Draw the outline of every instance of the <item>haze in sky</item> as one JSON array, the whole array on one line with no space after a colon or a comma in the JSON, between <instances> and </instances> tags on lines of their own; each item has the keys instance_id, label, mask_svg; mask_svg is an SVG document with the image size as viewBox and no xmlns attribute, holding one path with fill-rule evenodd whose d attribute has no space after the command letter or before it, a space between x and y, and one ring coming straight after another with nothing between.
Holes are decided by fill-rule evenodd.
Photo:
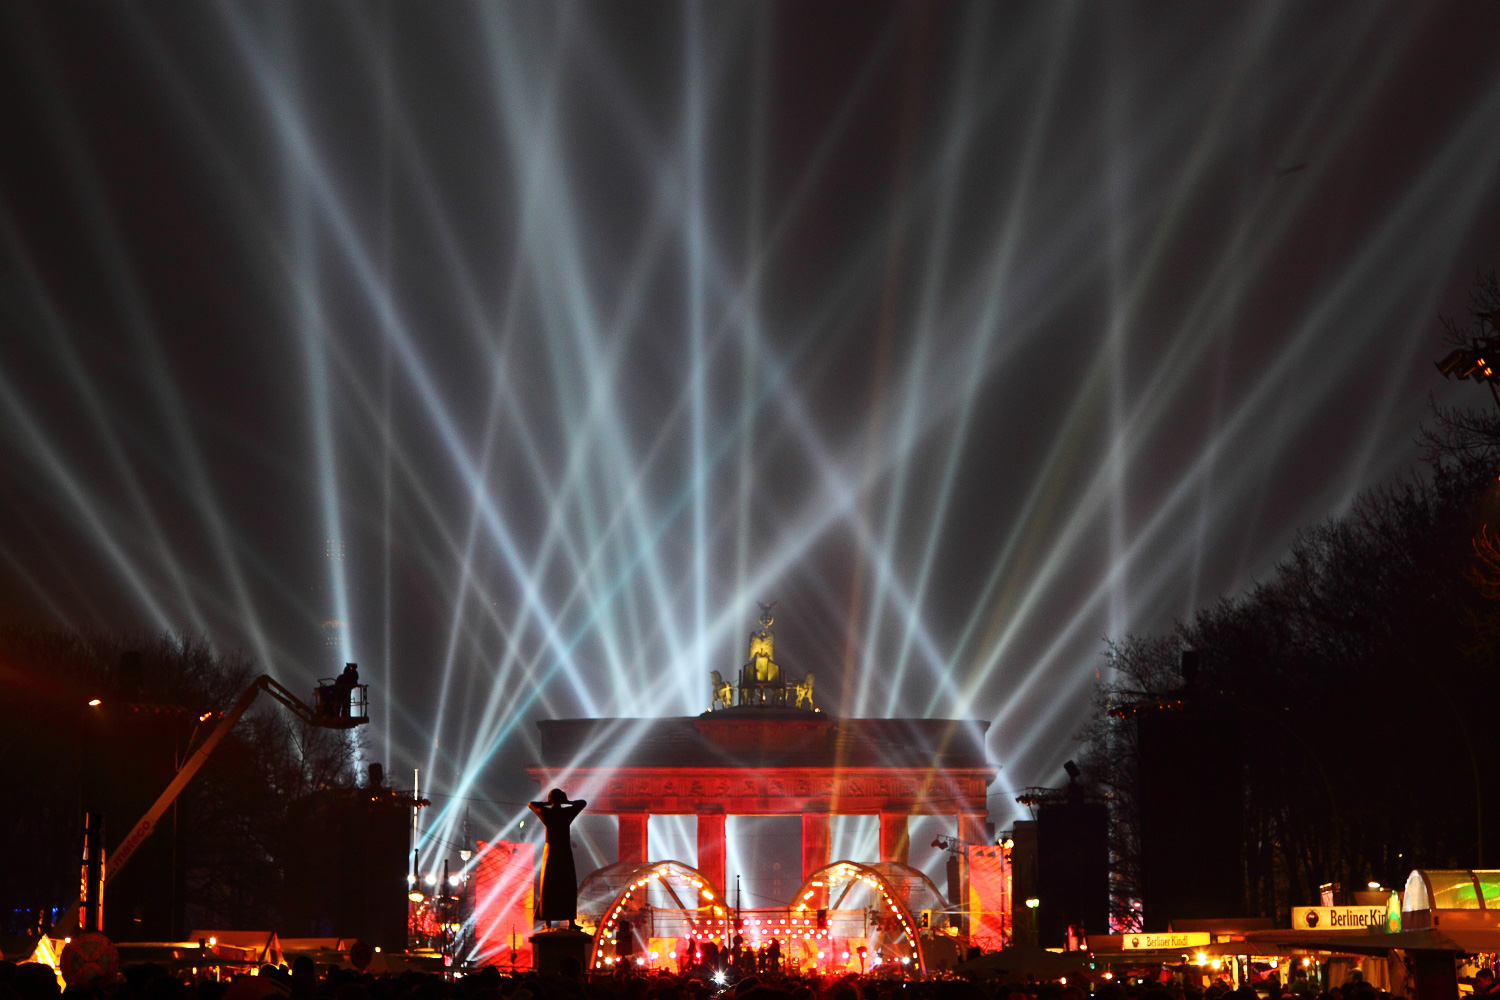
<instances>
[{"instance_id":1,"label":"haze in sky","mask_svg":"<svg viewBox=\"0 0 1500 1000\"><path fill-rule=\"evenodd\" d=\"M1344 508L1361 489L1411 467L1428 399L1477 399L1436 376L1440 313L1461 313L1475 271L1495 265L1500 184L1500 8L1483 4L316 4L6 4L0 23L0 601L6 619L198 632L300 685L357 659L376 706L366 751L395 777L423 769L429 851L461 836L517 835L539 717L695 714L709 707L708 671L736 671L761 600L777 600L778 656L791 673L815 672L818 705L840 715L982 717L1000 773L989 804L1000 828L1021 814L1012 789L1059 782L1112 635L1156 631L1267 573L1298 529ZM653 842L691 861L692 828L663 820ZM850 821L835 858L873 842L873 825ZM610 856L609 833L579 821L593 851Z\"/></svg>"}]
</instances>

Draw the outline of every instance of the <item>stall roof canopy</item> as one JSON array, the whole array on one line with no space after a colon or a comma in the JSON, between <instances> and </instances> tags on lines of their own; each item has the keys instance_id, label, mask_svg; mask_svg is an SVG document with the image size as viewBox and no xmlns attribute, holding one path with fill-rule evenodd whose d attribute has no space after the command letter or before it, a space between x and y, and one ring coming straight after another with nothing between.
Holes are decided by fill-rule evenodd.
<instances>
[{"instance_id":1,"label":"stall roof canopy","mask_svg":"<svg viewBox=\"0 0 1500 1000\"><path fill-rule=\"evenodd\" d=\"M1500 870L1432 870L1421 869L1412 871L1407 880L1402 897L1402 914L1439 910L1500 910Z\"/></svg>"},{"instance_id":2,"label":"stall roof canopy","mask_svg":"<svg viewBox=\"0 0 1500 1000\"><path fill-rule=\"evenodd\" d=\"M1500 932L1484 929L1459 929L1455 930L1427 928L1398 932L1308 931L1286 930L1250 931L1238 948L1254 947L1258 953L1274 954L1297 950L1338 954L1384 955L1395 949L1411 951L1441 951L1472 954L1491 953L1500 949Z\"/></svg>"}]
</instances>

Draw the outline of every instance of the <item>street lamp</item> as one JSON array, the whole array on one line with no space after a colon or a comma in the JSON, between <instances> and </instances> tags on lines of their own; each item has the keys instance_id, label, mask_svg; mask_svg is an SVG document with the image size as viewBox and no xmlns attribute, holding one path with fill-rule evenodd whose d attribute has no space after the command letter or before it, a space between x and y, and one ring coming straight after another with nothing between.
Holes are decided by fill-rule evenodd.
<instances>
[{"instance_id":1,"label":"street lamp","mask_svg":"<svg viewBox=\"0 0 1500 1000\"><path fill-rule=\"evenodd\" d=\"M1493 368L1484 356L1485 352L1479 349L1476 341L1476 347L1472 349L1456 349L1434 364L1445 378L1455 378L1462 381L1472 377L1475 381L1482 382L1493 378Z\"/></svg>"},{"instance_id":2,"label":"street lamp","mask_svg":"<svg viewBox=\"0 0 1500 1000\"><path fill-rule=\"evenodd\" d=\"M1500 310L1485 314L1479 314L1480 322L1489 324L1495 336L1471 339L1466 347L1460 347L1453 350L1435 364L1438 370L1445 378L1468 379L1488 384L1496 404L1500 407L1500 393L1496 389L1496 383L1500 381L1500 324Z\"/></svg>"}]
</instances>

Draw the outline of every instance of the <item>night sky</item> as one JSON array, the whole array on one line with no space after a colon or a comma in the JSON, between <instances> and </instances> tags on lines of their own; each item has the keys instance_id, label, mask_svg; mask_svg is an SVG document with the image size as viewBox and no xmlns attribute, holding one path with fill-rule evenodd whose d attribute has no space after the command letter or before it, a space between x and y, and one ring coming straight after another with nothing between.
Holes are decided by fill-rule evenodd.
<instances>
[{"instance_id":1,"label":"night sky","mask_svg":"<svg viewBox=\"0 0 1500 1000\"><path fill-rule=\"evenodd\" d=\"M421 766L440 832L469 817L485 838L519 818L538 717L695 714L709 707L708 670L736 671L760 600L777 599L778 658L792 677L812 670L824 712L987 718L1000 825L1019 812L1008 789L1060 782L1110 636L1156 631L1267 574L1299 528L1342 510L1360 490L1411 468L1429 399L1488 403L1479 388L1438 378L1439 314L1462 315L1474 274L1500 260L1500 5L1488 4L317 4L3 4L0 31L0 613L92 629L192 630L300 685L357 659L376 703L366 751L398 776Z\"/></svg>"}]
</instances>

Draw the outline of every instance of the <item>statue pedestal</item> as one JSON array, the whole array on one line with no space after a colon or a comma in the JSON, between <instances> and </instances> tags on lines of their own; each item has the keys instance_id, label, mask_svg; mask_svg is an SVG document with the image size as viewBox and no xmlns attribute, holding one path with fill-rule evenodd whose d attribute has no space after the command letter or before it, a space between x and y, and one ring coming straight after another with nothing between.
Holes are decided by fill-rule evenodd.
<instances>
[{"instance_id":1,"label":"statue pedestal","mask_svg":"<svg viewBox=\"0 0 1500 1000\"><path fill-rule=\"evenodd\" d=\"M588 971L588 964L593 937L579 930L560 928L541 931L531 937L535 970L540 974L560 974L566 977L580 976Z\"/></svg>"}]
</instances>

